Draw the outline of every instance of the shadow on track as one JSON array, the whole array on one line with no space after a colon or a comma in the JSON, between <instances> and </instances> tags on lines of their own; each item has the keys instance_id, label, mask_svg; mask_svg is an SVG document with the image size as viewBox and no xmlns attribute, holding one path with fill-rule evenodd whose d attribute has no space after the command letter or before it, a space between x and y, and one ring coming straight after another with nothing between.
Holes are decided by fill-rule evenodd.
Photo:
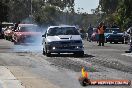
<instances>
[{"instance_id":1,"label":"shadow on track","mask_svg":"<svg viewBox=\"0 0 132 88\"><path fill-rule=\"evenodd\" d=\"M88 58L86 57L91 58L96 56L85 54L82 56L77 56L73 54L51 54L50 57L67 57L80 58Z\"/></svg>"}]
</instances>

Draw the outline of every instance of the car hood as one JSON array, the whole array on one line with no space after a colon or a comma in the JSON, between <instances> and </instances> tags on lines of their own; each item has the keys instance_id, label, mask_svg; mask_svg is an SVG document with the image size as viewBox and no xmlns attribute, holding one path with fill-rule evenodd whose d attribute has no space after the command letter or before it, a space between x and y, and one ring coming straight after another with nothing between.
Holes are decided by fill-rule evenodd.
<instances>
[{"instance_id":1,"label":"car hood","mask_svg":"<svg viewBox=\"0 0 132 88\"><path fill-rule=\"evenodd\" d=\"M47 38L46 38L48 42L57 41L61 41L74 40L82 40L81 36L79 35L59 35L57 36L47 36Z\"/></svg>"},{"instance_id":2,"label":"car hood","mask_svg":"<svg viewBox=\"0 0 132 88\"><path fill-rule=\"evenodd\" d=\"M41 32L15 32L15 34L20 35L41 35Z\"/></svg>"}]
</instances>

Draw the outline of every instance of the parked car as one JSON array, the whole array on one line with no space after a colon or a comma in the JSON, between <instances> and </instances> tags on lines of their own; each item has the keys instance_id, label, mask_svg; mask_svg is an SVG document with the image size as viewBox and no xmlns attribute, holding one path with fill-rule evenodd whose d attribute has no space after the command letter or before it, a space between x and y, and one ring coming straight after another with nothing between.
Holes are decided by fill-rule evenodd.
<instances>
[{"instance_id":1,"label":"parked car","mask_svg":"<svg viewBox=\"0 0 132 88\"><path fill-rule=\"evenodd\" d=\"M3 22L2 23L2 31L0 33L0 37L3 38L4 38L4 32L6 28L10 26L14 26L14 24L13 23Z\"/></svg>"},{"instance_id":2,"label":"parked car","mask_svg":"<svg viewBox=\"0 0 132 88\"><path fill-rule=\"evenodd\" d=\"M12 40L13 30L14 26L8 26L10 27L6 27L6 29L4 31L4 38L7 40Z\"/></svg>"},{"instance_id":3,"label":"parked car","mask_svg":"<svg viewBox=\"0 0 132 88\"><path fill-rule=\"evenodd\" d=\"M117 34L110 34L106 36L105 39L106 44L107 42L114 43L112 42L116 43L119 43L120 41L123 45L124 43L124 39L123 35Z\"/></svg>"},{"instance_id":4,"label":"parked car","mask_svg":"<svg viewBox=\"0 0 132 88\"><path fill-rule=\"evenodd\" d=\"M120 32L122 31L118 28L106 28L105 33L105 42L108 42L113 43L111 42L118 43L119 42L124 43L124 36L123 32Z\"/></svg>"},{"instance_id":5,"label":"parked car","mask_svg":"<svg viewBox=\"0 0 132 88\"><path fill-rule=\"evenodd\" d=\"M31 24L19 24L18 28L15 30L14 31L13 36L12 34L12 39L15 45L16 44L27 43L32 43L37 41L35 40L40 40L41 36L41 32L37 25Z\"/></svg>"},{"instance_id":6,"label":"parked car","mask_svg":"<svg viewBox=\"0 0 132 88\"><path fill-rule=\"evenodd\" d=\"M43 39L43 43L42 41L43 47L43 54L47 54L45 55L50 56L52 52L53 53L59 53L57 54L64 53L73 53L78 56L83 56L84 54L82 38L81 37L75 26L50 26L47 30L43 36L42 34Z\"/></svg>"},{"instance_id":7,"label":"parked car","mask_svg":"<svg viewBox=\"0 0 132 88\"><path fill-rule=\"evenodd\" d=\"M104 35L106 36L110 34L114 34L112 33L116 34L119 34L123 35L123 32L118 28L106 28Z\"/></svg>"}]
</instances>

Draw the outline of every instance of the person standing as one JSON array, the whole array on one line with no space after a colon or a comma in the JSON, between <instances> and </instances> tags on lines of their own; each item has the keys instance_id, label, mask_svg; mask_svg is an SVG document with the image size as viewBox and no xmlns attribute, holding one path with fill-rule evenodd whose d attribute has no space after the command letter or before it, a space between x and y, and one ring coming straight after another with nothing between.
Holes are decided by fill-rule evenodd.
<instances>
[{"instance_id":1,"label":"person standing","mask_svg":"<svg viewBox=\"0 0 132 88\"><path fill-rule=\"evenodd\" d=\"M91 24L90 24L87 31L88 35L87 34L87 39L90 43L91 41L91 37L93 32L93 28L92 28Z\"/></svg>"},{"instance_id":2,"label":"person standing","mask_svg":"<svg viewBox=\"0 0 132 88\"><path fill-rule=\"evenodd\" d=\"M130 44L129 51L126 51L126 53L131 53L132 51L132 27L130 27L129 29L128 27L127 33L129 34Z\"/></svg>"},{"instance_id":3,"label":"person standing","mask_svg":"<svg viewBox=\"0 0 132 88\"><path fill-rule=\"evenodd\" d=\"M15 30L17 30L18 26L20 23L20 22L19 20L16 24L15 22L14 29Z\"/></svg>"},{"instance_id":4,"label":"person standing","mask_svg":"<svg viewBox=\"0 0 132 88\"><path fill-rule=\"evenodd\" d=\"M104 34L106 27L106 26L101 22L98 27L99 40L99 45L97 46L104 46L104 42L105 38Z\"/></svg>"},{"instance_id":5,"label":"person standing","mask_svg":"<svg viewBox=\"0 0 132 88\"><path fill-rule=\"evenodd\" d=\"M4 37L3 36L2 33L3 35L2 30L2 22L0 22L0 38Z\"/></svg>"}]
</instances>

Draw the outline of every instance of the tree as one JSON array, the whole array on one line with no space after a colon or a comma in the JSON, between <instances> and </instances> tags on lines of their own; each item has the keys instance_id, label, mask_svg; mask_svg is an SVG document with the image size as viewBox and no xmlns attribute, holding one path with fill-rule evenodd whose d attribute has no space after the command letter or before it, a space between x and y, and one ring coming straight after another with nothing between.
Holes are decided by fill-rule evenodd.
<instances>
[{"instance_id":1,"label":"tree","mask_svg":"<svg viewBox=\"0 0 132 88\"><path fill-rule=\"evenodd\" d=\"M0 21L2 22L3 21L7 21L8 15L8 6L6 5L7 4L1 1L0 2Z\"/></svg>"},{"instance_id":2,"label":"tree","mask_svg":"<svg viewBox=\"0 0 132 88\"><path fill-rule=\"evenodd\" d=\"M16 22L21 21L22 21L31 17L38 20L39 17L42 17L39 19L43 19L47 24L47 19L48 17L48 21L52 23L56 19L55 17L57 16L54 16L56 13L53 13L54 15L51 15L51 11L55 12L57 11L64 12L66 10L69 12L74 13L74 0L1 0L0 3L0 12L1 20L5 20L8 19L8 21ZM39 22L44 22L39 20ZM43 11L47 10L46 11L46 12ZM40 13L42 14L39 14ZM37 15L39 16L36 16ZM45 16L42 16L43 15Z\"/></svg>"},{"instance_id":3,"label":"tree","mask_svg":"<svg viewBox=\"0 0 132 88\"><path fill-rule=\"evenodd\" d=\"M43 7L39 10L39 11L34 14L35 15L35 19L37 23L42 24L48 25L51 24L53 25L56 24L58 16L57 18L58 14L58 12L60 11L56 10L56 8L52 6L45 6Z\"/></svg>"},{"instance_id":4,"label":"tree","mask_svg":"<svg viewBox=\"0 0 132 88\"><path fill-rule=\"evenodd\" d=\"M100 6L99 6L101 9L101 11L107 14L111 14L115 12L117 8L119 1L117 0L100 0L99 3Z\"/></svg>"},{"instance_id":5,"label":"tree","mask_svg":"<svg viewBox=\"0 0 132 88\"><path fill-rule=\"evenodd\" d=\"M121 1L118 8L117 13L116 17L117 15L117 20L116 20L118 24L119 24L122 29L123 30L124 30L132 25L132 14L131 16L132 12L132 4L131 6L132 0L121 0Z\"/></svg>"}]
</instances>

